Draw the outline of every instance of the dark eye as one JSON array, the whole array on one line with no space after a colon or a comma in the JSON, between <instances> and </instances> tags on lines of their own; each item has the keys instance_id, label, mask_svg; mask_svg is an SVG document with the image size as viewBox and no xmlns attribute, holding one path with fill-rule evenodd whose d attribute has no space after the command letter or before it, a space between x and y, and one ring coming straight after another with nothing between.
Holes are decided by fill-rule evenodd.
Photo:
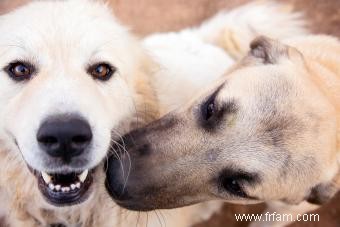
<instances>
[{"instance_id":1,"label":"dark eye","mask_svg":"<svg viewBox=\"0 0 340 227\"><path fill-rule=\"evenodd\" d=\"M91 75L96 79L103 80L101 81L106 81L110 79L115 72L116 70L114 67L109 64L105 63L99 63L94 65L93 65L89 67L88 72Z\"/></svg>"},{"instance_id":2,"label":"dark eye","mask_svg":"<svg viewBox=\"0 0 340 227\"><path fill-rule=\"evenodd\" d=\"M240 197L245 197L246 194L244 192L241 186L240 185L239 179L232 177L227 177L223 179L222 180L222 184L223 188L229 192L230 193Z\"/></svg>"},{"instance_id":3,"label":"dark eye","mask_svg":"<svg viewBox=\"0 0 340 227\"><path fill-rule=\"evenodd\" d=\"M33 65L32 65L29 63L27 63L18 61L16 62L10 63L5 69L5 70L11 78L17 81L20 81L30 79L35 70Z\"/></svg>"},{"instance_id":4,"label":"dark eye","mask_svg":"<svg viewBox=\"0 0 340 227\"><path fill-rule=\"evenodd\" d=\"M207 121L211 118L213 117L216 112L215 99L215 97L208 98L210 99L202 106L202 115L203 119Z\"/></svg>"},{"instance_id":5,"label":"dark eye","mask_svg":"<svg viewBox=\"0 0 340 227\"><path fill-rule=\"evenodd\" d=\"M244 187L247 186L253 185L260 183L260 178L258 174L256 173L251 173L245 172L241 170L236 170L229 168L225 168L220 174L218 178L218 183L222 191L226 191L229 194L240 197L248 197L247 193L244 191Z\"/></svg>"}]
</instances>

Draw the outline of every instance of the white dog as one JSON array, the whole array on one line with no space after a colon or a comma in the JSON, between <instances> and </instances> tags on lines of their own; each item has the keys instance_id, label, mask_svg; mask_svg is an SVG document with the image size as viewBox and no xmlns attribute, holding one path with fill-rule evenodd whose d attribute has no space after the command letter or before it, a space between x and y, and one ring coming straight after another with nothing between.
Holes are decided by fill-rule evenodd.
<instances>
[{"instance_id":1,"label":"white dog","mask_svg":"<svg viewBox=\"0 0 340 227\"><path fill-rule=\"evenodd\" d=\"M234 57L242 54L248 41L259 33L273 36L277 38L304 33L301 22L296 14L283 11L275 4L253 4L228 13L222 13L198 28L186 30L180 33L157 35L147 38L143 45L126 30L112 15L108 7L101 3L90 1L71 0L67 1L39 1L31 3L0 18L0 118L0 185L2 209L10 226L45 226L55 224L61 224L69 226L108 226L119 225L128 226L146 223L158 225L157 213L139 217L138 212L125 217L105 192L102 161L106 156L110 146L123 134L137 126L141 126L185 102L204 84L221 76L234 60L218 45L230 51ZM196 217L201 207L190 207L182 211L176 210L168 213L176 218L166 220L168 226L188 226ZM271 22L268 26L263 23L267 20Z\"/></svg>"}]
</instances>

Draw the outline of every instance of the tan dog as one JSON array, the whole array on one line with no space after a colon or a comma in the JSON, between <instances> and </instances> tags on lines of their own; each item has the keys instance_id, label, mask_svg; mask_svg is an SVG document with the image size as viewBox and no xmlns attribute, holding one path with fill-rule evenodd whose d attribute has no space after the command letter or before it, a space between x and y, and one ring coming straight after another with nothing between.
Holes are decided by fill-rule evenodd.
<instances>
[{"instance_id":1,"label":"tan dog","mask_svg":"<svg viewBox=\"0 0 340 227\"><path fill-rule=\"evenodd\" d=\"M306 202L321 204L329 200L339 188L340 118L340 44L337 39L325 36L309 36L286 41L288 45L261 36L252 42L249 54L220 80L188 104L146 127L133 132L124 137L124 145L131 157L132 166L127 184L122 187L121 163L126 167L127 156L122 154L119 160L113 157L109 160L107 178L107 189L120 206L135 210L146 210L179 207L203 201L221 199L237 203L272 202L269 209L273 212L302 213L317 207ZM271 226L275 223L266 223Z\"/></svg>"}]
</instances>

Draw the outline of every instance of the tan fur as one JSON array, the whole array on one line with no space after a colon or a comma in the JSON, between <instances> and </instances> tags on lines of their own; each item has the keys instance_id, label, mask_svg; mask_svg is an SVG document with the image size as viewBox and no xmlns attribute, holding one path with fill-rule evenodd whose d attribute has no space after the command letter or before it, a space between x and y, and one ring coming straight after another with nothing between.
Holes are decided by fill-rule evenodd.
<instances>
[{"instance_id":1,"label":"tan fur","mask_svg":"<svg viewBox=\"0 0 340 227\"><path fill-rule=\"evenodd\" d=\"M311 79L325 96L327 97L334 107L336 112L338 125L337 140L337 149L340 154L340 63L340 48L339 39L326 36L321 36L315 37L311 36L297 41L292 41L292 45L294 45L298 50L302 51L305 57L307 58L306 63L308 68L310 68L311 75Z\"/></svg>"},{"instance_id":2,"label":"tan fur","mask_svg":"<svg viewBox=\"0 0 340 227\"><path fill-rule=\"evenodd\" d=\"M149 59L143 61L147 62L141 66L140 72L136 72L136 77L135 75L134 80L132 83L136 90L136 97L134 98L136 105L137 112L136 119L136 124L138 124L131 128L138 127L159 118L160 114L159 103L157 97L156 89L156 85L151 81L155 81L154 80L153 76L156 70L158 70L156 63L151 61L153 60ZM144 71L149 73L139 73Z\"/></svg>"},{"instance_id":3,"label":"tan fur","mask_svg":"<svg viewBox=\"0 0 340 227\"><path fill-rule=\"evenodd\" d=\"M126 190L135 195L128 204L136 209L172 208L208 200L221 199L231 202L244 203L280 201L281 205L272 205L270 209L278 213L287 213L290 209L294 213L303 213L316 208L312 203L321 204L331 199L340 188L340 153L339 148L340 116L340 41L328 36L308 36L288 40L281 42L261 36L252 42L249 54L226 74L222 79L216 82L186 105L144 128L125 136L133 165L139 166L138 171L131 171ZM213 105L213 113L205 120L209 105ZM140 174L148 174L149 178L139 181ZM266 223L270 226L281 226L288 223ZM149 194L144 190L151 187L153 190ZM237 192L236 183L242 192ZM125 162L124 154L120 159ZM110 171L120 171L115 168Z\"/></svg>"}]
</instances>

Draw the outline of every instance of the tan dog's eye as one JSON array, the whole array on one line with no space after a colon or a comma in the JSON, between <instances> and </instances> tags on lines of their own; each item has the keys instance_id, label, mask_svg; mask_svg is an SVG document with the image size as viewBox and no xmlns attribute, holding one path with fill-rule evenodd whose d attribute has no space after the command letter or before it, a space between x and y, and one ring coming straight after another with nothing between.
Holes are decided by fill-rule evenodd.
<instances>
[{"instance_id":1,"label":"tan dog's eye","mask_svg":"<svg viewBox=\"0 0 340 227\"><path fill-rule=\"evenodd\" d=\"M16 62L10 63L5 69L5 70L11 78L17 81L20 81L30 79L35 70L34 66L29 63L21 62L22 61L18 61Z\"/></svg>"},{"instance_id":2,"label":"tan dog's eye","mask_svg":"<svg viewBox=\"0 0 340 227\"><path fill-rule=\"evenodd\" d=\"M99 79L100 80L105 81L109 80L116 70L114 67L109 64L105 63L100 63L93 65L88 69L88 73L94 77L95 79Z\"/></svg>"},{"instance_id":3,"label":"tan dog's eye","mask_svg":"<svg viewBox=\"0 0 340 227\"><path fill-rule=\"evenodd\" d=\"M237 179L238 178L226 178L222 180L222 185L226 191L227 190L230 193L241 197L245 197L245 194L242 189Z\"/></svg>"},{"instance_id":4,"label":"tan dog's eye","mask_svg":"<svg viewBox=\"0 0 340 227\"><path fill-rule=\"evenodd\" d=\"M233 170L228 168L223 170L218 179L218 181L220 185L228 194L240 197L248 197L248 196L244 190L244 185L253 185L259 182L260 180L259 176L255 173L250 173L244 172L240 170Z\"/></svg>"},{"instance_id":5,"label":"tan dog's eye","mask_svg":"<svg viewBox=\"0 0 340 227\"><path fill-rule=\"evenodd\" d=\"M201 108L202 114L202 116L205 121L209 121L214 115L216 112L215 100L215 96L211 96L202 106Z\"/></svg>"},{"instance_id":6,"label":"tan dog's eye","mask_svg":"<svg viewBox=\"0 0 340 227\"><path fill-rule=\"evenodd\" d=\"M209 103L211 104L208 104L206 112L206 120L207 120L213 116L215 111L215 104L213 103Z\"/></svg>"}]
</instances>

